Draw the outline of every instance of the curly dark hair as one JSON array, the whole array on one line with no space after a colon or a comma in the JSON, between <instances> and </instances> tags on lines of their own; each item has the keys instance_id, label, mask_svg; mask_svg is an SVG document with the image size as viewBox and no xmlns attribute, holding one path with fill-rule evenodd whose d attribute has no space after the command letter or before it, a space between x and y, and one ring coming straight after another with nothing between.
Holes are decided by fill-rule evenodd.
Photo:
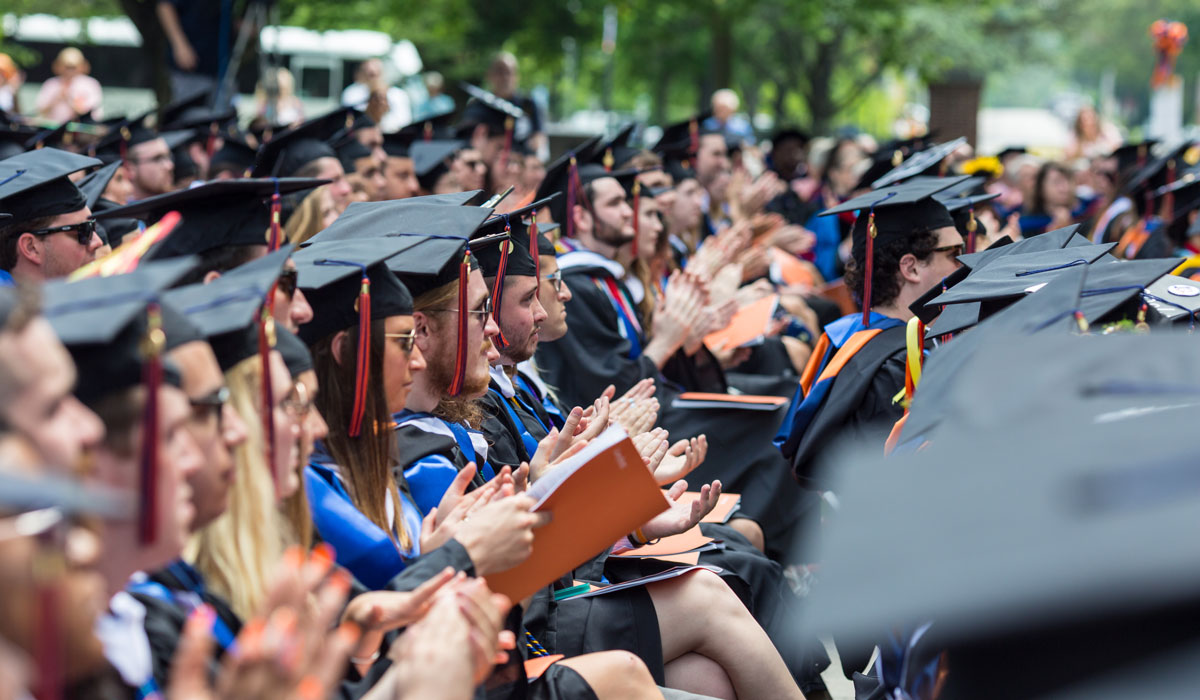
<instances>
[{"instance_id":1,"label":"curly dark hair","mask_svg":"<svg viewBox=\"0 0 1200 700\"><path fill-rule=\"evenodd\" d=\"M872 278L872 305L884 305L893 301L899 294L900 286L897 276L899 261L907 254L912 254L920 261L928 260L937 246L938 238L933 231L919 231L888 239L877 239L874 246L874 262ZM864 281L865 247L855 246L852 258L846 265L845 282L859 303L862 303Z\"/></svg>"},{"instance_id":2,"label":"curly dark hair","mask_svg":"<svg viewBox=\"0 0 1200 700\"><path fill-rule=\"evenodd\" d=\"M11 272L15 268L18 258L17 248L20 237L25 232L47 228L56 217L51 215L30 220L13 222L6 226L0 226L0 269Z\"/></svg>"}]
</instances>

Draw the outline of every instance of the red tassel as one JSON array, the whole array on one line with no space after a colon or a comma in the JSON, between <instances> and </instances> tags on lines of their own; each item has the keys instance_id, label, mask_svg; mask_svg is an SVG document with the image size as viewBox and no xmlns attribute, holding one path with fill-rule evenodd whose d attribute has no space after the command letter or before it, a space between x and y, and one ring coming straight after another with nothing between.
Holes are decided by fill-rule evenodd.
<instances>
[{"instance_id":1,"label":"red tassel","mask_svg":"<svg viewBox=\"0 0 1200 700\"><path fill-rule=\"evenodd\" d=\"M561 222L566 233L567 239L574 239L574 211L576 200L577 162L573 154L569 159L567 188L566 197L566 222Z\"/></svg>"},{"instance_id":2,"label":"red tassel","mask_svg":"<svg viewBox=\"0 0 1200 700\"><path fill-rule=\"evenodd\" d=\"M434 131L433 126L431 121L426 121L424 125L423 134L423 140L427 142L433 140Z\"/></svg>"},{"instance_id":3,"label":"red tassel","mask_svg":"<svg viewBox=\"0 0 1200 700\"><path fill-rule=\"evenodd\" d=\"M699 145L699 122L693 118L689 124L689 155L694 157L698 151Z\"/></svg>"},{"instance_id":4,"label":"red tassel","mask_svg":"<svg viewBox=\"0 0 1200 700\"><path fill-rule=\"evenodd\" d=\"M603 157L603 165L606 172L612 172L614 162L614 158L612 149L611 147L606 149L605 154Z\"/></svg>"},{"instance_id":5,"label":"red tassel","mask_svg":"<svg viewBox=\"0 0 1200 700\"><path fill-rule=\"evenodd\" d=\"M501 254L496 277L493 284L492 297L492 315L499 328L499 319L504 287L508 257L512 246L511 238L500 242ZM509 344L501 330L495 341L499 348L504 348ZM506 222L506 233L511 231Z\"/></svg>"},{"instance_id":6,"label":"red tassel","mask_svg":"<svg viewBox=\"0 0 1200 700\"><path fill-rule=\"evenodd\" d=\"M639 180L635 180L633 187L632 205L633 213L633 230L634 234L632 242L632 254L635 261L638 255L638 240L640 236L640 221L639 217L641 185Z\"/></svg>"},{"instance_id":7,"label":"red tassel","mask_svg":"<svg viewBox=\"0 0 1200 700\"><path fill-rule=\"evenodd\" d=\"M533 259L536 284L535 289L535 298L540 298L540 284L541 280L540 269L540 262L538 246L538 238L537 215L534 211L531 216L531 222L529 228L530 252Z\"/></svg>"},{"instance_id":8,"label":"red tassel","mask_svg":"<svg viewBox=\"0 0 1200 700\"><path fill-rule=\"evenodd\" d=\"M876 233L875 229L873 208L868 217L866 246L864 287L862 303L862 326L869 327L870 322L871 298L873 267L873 246Z\"/></svg>"},{"instance_id":9,"label":"red tassel","mask_svg":"<svg viewBox=\"0 0 1200 700\"><path fill-rule=\"evenodd\" d=\"M278 188L278 180L275 178L275 191L271 197L270 214L271 218L269 239L268 246L268 252L273 252L279 249L281 245L281 197Z\"/></svg>"},{"instance_id":10,"label":"red tassel","mask_svg":"<svg viewBox=\"0 0 1200 700\"><path fill-rule=\"evenodd\" d=\"M131 133L127 127L122 127L121 132L121 137L118 148L119 150L119 155L122 161L128 161L128 142L131 138Z\"/></svg>"},{"instance_id":11,"label":"red tassel","mask_svg":"<svg viewBox=\"0 0 1200 700\"><path fill-rule=\"evenodd\" d=\"M162 352L165 345L165 337L162 327L161 307L156 303L151 303L147 310L147 332L142 344L143 368L143 382L146 392L143 420L143 429L140 459L140 475L141 507L138 526L139 542L144 545L153 544L157 538L158 513L157 494L158 471L157 466L158 432L158 391L162 378Z\"/></svg>"},{"instance_id":12,"label":"red tassel","mask_svg":"<svg viewBox=\"0 0 1200 700\"><path fill-rule=\"evenodd\" d=\"M1164 221L1169 223L1173 218L1174 214L1174 192L1170 191L1165 194L1163 205L1162 217ZM1176 178L1176 164L1174 158L1167 163L1166 178L1166 185L1172 185Z\"/></svg>"},{"instance_id":13,"label":"red tassel","mask_svg":"<svg viewBox=\"0 0 1200 700\"><path fill-rule=\"evenodd\" d=\"M260 388L261 400L260 411L263 429L265 458L274 485L278 486L275 471L274 453L275 435L273 416L273 389L270 359L270 352L275 344L274 323L269 302L263 306L259 323L259 354L261 365L261 384ZM273 285L268 298L273 301L274 295Z\"/></svg>"},{"instance_id":14,"label":"red tassel","mask_svg":"<svg viewBox=\"0 0 1200 700\"><path fill-rule=\"evenodd\" d=\"M467 296L467 286L470 269L470 254L467 250L460 266L458 286L458 312L459 319L455 361L455 370L449 391L450 396L458 396L464 388L467 352L468 319Z\"/></svg>"},{"instance_id":15,"label":"red tassel","mask_svg":"<svg viewBox=\"0 0 1200 700\"><path fill-rule=\"evenodd\" d=\"M208 158L211 159L216 150L216 142L219 135L219 127L215 122L210 125L210 132L205 147Z\"/></svg>"},{"instance_id":16,"label":"red tassel","mask_svg":"<svg viewBox=\"0 0 1200 700\"><path fill-rule=\"evenodd\" d=\"M357 354L354 404L348 433L350 437L358 437L361 433L365 410L367 387L369 376L371 313L370 280L364 268L358 302L359 320L359 334Z\"/></svg>"}]
</instances>

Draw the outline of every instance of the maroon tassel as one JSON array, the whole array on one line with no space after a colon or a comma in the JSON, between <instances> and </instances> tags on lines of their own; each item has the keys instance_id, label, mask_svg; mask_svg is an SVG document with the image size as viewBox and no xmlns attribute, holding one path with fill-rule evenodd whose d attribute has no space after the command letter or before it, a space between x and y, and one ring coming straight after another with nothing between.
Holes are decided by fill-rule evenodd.
<instances>
[{"instance_id":1,"label":"maroon tassel","mask_svg":"<svg viewBox=\"0 0 1200 700\"><path fill-rule=\"evenodd\" d=\"M1174 212L1174 191L1169 191L1164 195L1163 209L1161 215L1165 222L1169 223L1173 218ZM1169 186L1173 184L1176 179L1176 164L1174 158L1167 163L1166 178L1166 185Z\"/></svg>"},{"instance_id":2,"label":"maroon tassel","mask_svg":"<svg viewBox=\"0 0 1200 700\"><path fill-rule=\"evenodd\" d=\"M215 122L210 125L210 132L205 147L208 158L211 159L216 150L216 142L219 135L219 125Z\"/></svg>"},{"instance_id":3,"label":"maroon tassel","mask_svg":"<svg viewBox=\"0 0 1200 700\"><path fill-rule=\"evenodd\" d=\"M434 131L433 126L431 121L426 121L424 125L423 132L423 140L427 142L433 140Z\"/></svg>"},{"instance_id":4,"label":"maroon tassel","mask_svg":"<svg viewBox=\"0 0 1200 700\"><path fill-rule=\"evenodd\" d=\"M692 119L689 125L689 156L693 157L697 154L699 146L699 124L697 119Z\"/></svg>"},{"instance_id":5,"label":"maroon tassel","mask_svg":"<svg viewBox=\"0 0 1200 700\"><path fill-rule=\"evenodd\" d=\"M158 471L157 467L158 433L158 391L162 378L162 354L165 344L165 335L162 329L161 308L158 303L151 303L147 310L147 332L142 344L143 370L143 383L146 393L142 428L143 432L140 459L140 475L141 507L138 525L139 542L143 545L153 544L157 539L158 512L157 493Z\"/></svg>"},{"instance_id":6,"label":"maroon tassel","mask_svg":"<svg viewBox=\"0 0 1200 700\"><path fill-rule=\"evenodd\" d=\"M632 203L633 215L633 230L634 234L632 242L632 254L635 261L638 256L638 249L640 233L640 223L639 216L641 187L640 181L635 180L633 187Z\"/></svg>"},{"instance_id":7,"label":"maroon tassel","mask_svg":"<svg viewBox=\"0 0 1200 700\"><path fill-rule=\"evenodd\" d=\"M577 162L573 153L569 160L568 173L568 177L566 197L566 222L561 222L566 233L567 239L574 239L574 210L576 201Z\"/></svg>"},{"instance_id":8,"label":"maroon tassel","mask_svg":"<svg viewBox=\"0 0 1200 700\"><path fill-rule=\"evenodd\" d=\"M282 243L281 224L281 198L278 187L278 180L274 178L275 191L271 197L270 214L271 218L270 223L270 229L268 247L268 252L273 252L279 249Z\"/></svg>"},{"instance_id":9,"label":"maroon tassel","mask_svg":"<svg viewBox=\"0 0 1200 700\"><path fill-rule=\"evenodd\" d=\"M500 306L502 302L508 257L513 244L510 238L500 242L501 254L496 277L493 285L492 296L492 315L499 327ZM501 330L496 338L496 342L499 348L504 348L509 344ZM510 230L506 223L506 232Z\"/></svg>"},{"instance_id":10,"label":"maroon tassel","mask_svg":"<svg viewBox=\"0 0 1200 700\"><path fill-rule=\"evenodd\" d=\"M874 222L873 206L868 216L866 245L864 287L862 303L862 324L864 328L869 327L870 321L873 262L873 253L874 241L877 232Z\"/></svg>"},{"instance_id":11,"label":"maroon tassel","mask_svg":"<svg viewBox=\"0 0 1200 700\"><path fill-rule=\"evenodd\" d=\"M118 148L119 150L119 155L122 161L128 161L128 143L132 136L130 130L126 127L121 127L121 137Z\"/></svg>"},{"instance_id":12,"label":"maroon tassel","mask_svg":"<svg viewBox=\"0 0 1200 700\"><path fill-rule=\"evenodd\" d=\"M357 353L354 402L349 429L349 437L358 437L361 433L364 416L369 374L370 350L371 313L370 280L364 267L359 297L357 305L359 314L359 333Z\"/></svg>"},{"instance_id":13,"label":"maroon tassel","mask_svg":"<svg viewBox=\"0 0 1200 700\"><path fill-rule=\"evenodd\" d=\"M259 323L259 345L258 349L261 363L261 405L260 409L265 444L264 451L273 485L278 486L275 472L274 451L275 435L273 416L273 389L270 359L270 352L275 344L274 320L271 314L271 305L269 302L263 306ZM274 293L273 285L268 298L273 301Z\"/></svg>"},{"instance_id":14,"label":"maroon tassel","mask_svg":"<svg viewBox=\"0 0 1200 700\"><path fill-rule=\"evenodd\" d=\"M530 252L533 259L536 283L535 290L535 298L540 298L540 284L541 280L540 269L540 262L538 246L538 238L537 215L534 211L531 216L531 220L529 228Z\"/></svg>"},{"instance_id":15,"label":"maroon tassel","mask_svg":"<svg viewBox=\"0 0 1200 700\"><path fill-rule=\"evenodd\" d=\"M459 318L455 360L455 369L449 390L450 396L458 396L464 388L467 353L468 320L467 295L467 286L470 269L470 253L468 249L460 265L458 285L458 314Z\"/></svg>"}]
</instances>

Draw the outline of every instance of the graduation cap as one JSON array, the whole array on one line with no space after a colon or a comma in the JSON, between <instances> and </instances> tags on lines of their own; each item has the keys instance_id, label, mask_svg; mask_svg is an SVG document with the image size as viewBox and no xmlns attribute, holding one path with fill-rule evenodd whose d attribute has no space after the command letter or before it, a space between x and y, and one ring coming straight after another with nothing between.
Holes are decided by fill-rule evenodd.
<instances>
[{"instance_id":1,"label":"graduation cap","mask_svg":"<svg viewBox=\"0 0 1200 700\"><path fill-rule=\"evenodd\" d=\"M1191 324L1200 308L1200 283L1187 278L1169 274L1163 276L1146 288L1143 298L1163 323L1173 323L1187 319Z\"/></svg>"},{"instance_id":2,"label":"graduation cap","mask_svg":"<svg viewBox=\"0 0 1200 700\"><path fill-rule=\"evenodd\" d=\"M172 151L192 138L191 132L186 130L170 131L160 131L154 124L152 120L158 108L153 108L140 114L112 124L106 134L95 144L91 147L91 153L106 160L117 158L128 161L127 152L129 148L161 138L166 142L168 149Z\"/></svg>"},{"instance_id":3,"label":"graduation cap","mask_svg":"<svg viewBox=\"0 0 1200 700\"><path fill-rule=\"evenodd\" d=\"M206 152L211 159L216 150L216 141L223 136L222 126L236 121L237 115L236 109L231 105L220 107L212 106L212 90L205 88L173 102L164 109L162 115L162 122L164 131L179 131L189 133L187 143L204 139Z\"/></svg>"},{"instance_id":4,"label":"graduation cap","mask_svg":"<svg viewBox=\"0 0 1200 700\"><path fill-rule=\"evenodd\" d=\"M0 161L25 152L24 144L35 132L19 125L12 125L0 127Z\"/></svg>"},{"instance_id":5,"label":"graduation cap","mask_svg":"<svg viewBox=\"0 0 1200 700\"><path fill-rule=\"evenodd\" d=\"M1011 156L1024 154L1028 152L1027 147L1022 145L1012 145L1004 148L995 155L996 159L1003 163L1004 160Z\"/></svg>"},{"instance_id":6,"label":"graduation cap","mask_svg":"<svg viewBox=\"0 0 1200 700\"><path fill-rule=\"evenodd\" d=\"M563 155L546 169L546 173L535 194L535 200L543 200L560 191L564 196L553 201L550 205L551 214L554 220L565 227L566 236L570 238L574 236L574 228L573 217L569 214L573 209L575 204L581 204L590 209L590 204L585 189L586 185L603 178L614 178L624 186L627 182L631 183L638 174L638 170L608 171L601 165L586 163L576 157L574 150ZM592 148L595 141L589 140L580 145L580 152L585 148Z\"/></svg>"},{"instance_id":7,"label":"graduation cap","mask_svg":"<svg viewBox=\"0 0 1200 700\"><path fill-rule=\"evenodd\" d=\"M268 230L272 225L270 200L275 195L296 192L327 184L325 180L301 178L272 178L211 181L192 188L147 198L125 206L107 210L97 215L98 219L123 218L156 221L170 211L179 211L183 219L167 237L146 254L147 259L161 259L187 254L199 254L232 246L268 245Z\"/></svg>"},{"instance_id":8,"label":"graduation cap","mask_svg":"<svg viewBox=\"0 0 1200 700\"><path fill-rule=\"evenodd\" d=\"M231 134L227 132L223 137L223 143L211 156L209 169L210 175L221 170L229 170L235 172L240 177L253 168L256 159L257 149L248 144L243 133L235 131Z\"/></svg>"},{"instance_id":9,"label":"graduation cap","mask_svg":"<svg viewBox=\"0 0 1200 700\"><path fill-rule=\"evenodd\" d=\"M1142 167L1150 157L1152 149L1160 142L1156 139L1149 139L1139 142L1122 144L1107 156L1116 160L1118 167L1118 172L1125 172L1135 167Z\"/></svg>"},{"instance_id":10,"label":"graduation cap","mask_svg":"<svg viewBox=\"0 0 1200 700\"><path fill-rule=\"evenodd\" d=\"M293 128L276 135L260 147L252 173L252 177L291 176L313 161L326 157L337 158L337 153L329 143L339 132L353 127L357 110L350 107L343 107L321 116L307 121Z\"/></svg>"},{"instance_id":11,"label":"graduation cap","mask_svg":"<svg viewBox=\"0 0 1200 700\"><path fill-rule=\"evenodd\" d=\"M485 277L493 277L492 303L493 317L499 325L505 282L508 276L528 276L540 280L540 269L537 246L536 212L560 194L556 192L552 197L500 215L488 221L477 229L474 236L476 240L487 238L492 242L486 245L477 243L473 250ZM521 220L527 214L533 215L535 221L527 227ZM496 338L499 346L502 350L508 343L502 333Z\"/></svg>"},{"instance_id":12,"label":"graduation cap","mask_svg":"<svg viewBox=\"0 0 1200 700\"><path fill-rule=\"evenodd\" d=\"M872 187L877 189L889 186L919 175L946 175L944 164L945 159L968 141L964 136L945 143L931 146L910 156L898 167L872 183Z\"/></svg>"},{"instance_id":13,"label":"graduation cap","mask_svg":"<svg viewBox=\"0 0 1200 700\"><path fill-rule=\"evenodd\" d=\"M876 239L896 240L917 232L926 232L954 226L954 221L944 206L932 195L961 182L961 178L941 178L921 182L890 187L865 194L822 212L822 216L854 211L859 212L852 230L854 259L865 261L862 307L864 325L868 325L871 306L871 280L873 273L873 253Z\"/></svg>"},{"instance_id":14,"label":"graduation cap","mask_svg":"<svg viewBox=\"0 0 1200 700\"><path fill-rule=\"evenodd\" d=\"M20 154L0 162L0 211L10 214L13 218L7 222L8 226L41 218L78 211L86 206L85 197L68 176L75 172L102 164L99 160L52 148L45 148Z\"/></svg>"},{"instance_id":15,"label":"graduation cap","mask_svg":"<svg viewBox=\"0 0 1200 700\"><path fill-rule=\"evenodd\" d=\"M72 122L65 122L54 128L41 129L28 138L23 145L24 150L36 150L47 146L60 147L69 147L74 145L74 134L69 130Z\"/></svg>"},{"instance_id":16,"label":"graduation cap","mask_svg":"<svg viewBox=\"0 0 1200 700\"><path fill-rule=\"evenodd\" d=\"M436 235L443 234L465 239L491 215L491 209L482 207L452 206L445 204L422 202L423 197L411 199L353 204L333 224L309 240L311 244L348 240L356 240L385 237L411 237L415 235Z\"/></svg>"},{"instance_id":17,"label":"graduation cap","mask_svg":"<svg viewBox=\"0 0 1200 700\"><path fill-rule=\"evenodd\" d=\"M670 153L683 154L688 157L694 157L699 148L699 137L704 134L721 132L703 127L703 123L712 116L712 110L706 110L683 121L674 123L664 127L658 142L650 149L655 152L665 154Z\"/></svg>"},{"instance_id":18,"label":"graduation cap","mask_svg":"<svg viewBox=\"0 0 1200 700\"><path fill-rule=\"evenodd\" d=\"M122 165L122 161L119 160L97 169L80 180L76 185L84 195L87 207L95 212L99 201L118 168Z\"/></svg>"},{"instance_id":19,"label":"graduation cap","mask_svg":"<svg viewBox=\"0 0 1200 700\"><path fill-rule=\"evenodd\" d=\"M1153 192L1162 187L1171 184L1187 166L1183 158L1191 146L1192 141L1183 141L1167 148L1164 152L1133 172L1122 188L1121 192L1132 199L1139 212L1147 216L1153 213L1150 209L1153 201Z\"/></svg>"},{"instance_id":20,"label":"graduation cap","mask_svg":"<svg viewBox=\"0 0 1200 700\"><path fill-rule=\"evenodd\" d=\"M461 137L468 136L478 123L487 126L490 135L505 135L507 139L511 139L516 120L526 117L524 110L511 102L477 86L465 82L460 85L471 98L465 107L457 129L457 135Z\"/></svg>"},{"instance_id":21,"label":"graduation cap","mask_svg":"<svg viewBox=\"0 0 1200 700\"><path fill-rule=\"evenodd\" d=\"M296 335L282 327L276 327L276 349L281 355L293 380L298 379L299 375L314 369L314 362L308 346Z\"/></svg>"},{"instance_id":22,"label":"graduation cap","mask_svg":"<svg viewBox=\"0 0 1200 700\"><path fill-rule=\"evenodd\" d=\"M538 227L536 238L539 256L549 256L556 257L558 253L556 246L560 224L556 223L550 223Z\"/></svg>"},{"instance_id":23,"label":"graduation cap","mask_svg":"<svg viewBox=\"0 0 1200 700\"><path fill-rule=\"evenodd\" d=\"M874 182L880 179L902 163L904 156L902 152L898 150L888 152L881 148L870 156L870 161L863 161L866 165L863 169L852 191L871 189Z\"/></svg>"},{"instance_id":24,"label":"graduation cap","mask_svg":"<svg viewBox=\"0 0 1200 700\"><path fill-rule=\"evenodd\" d=\"M995 242L985 250L959 256L958 261L963 265L972 269L978 269L995 259L1006 255L1028 253L1080 245L1091 245L1090 241L1083 237L1077 235L1079 224L1072 225L1013 242L1007 236Z\"/></svg>"},{"instance_id":25,"label":"graduation cap","mask_svg":"<svg viewBox=\"0 0 1200 700\"><path fill-rule=\"evenodd\" d=\"M352 173L357 171L356 161L361 158L370 158L373 154L371 150L357 139L352 131L335 140L332 144L345 172Z\"/></svg>"},{"instance_id":26,"label":"graduation cap","mask_svg":"<svg viewBox=\"0 0 1200 700\"><path fill-rule=\"evenodd\" d=\"M419 140L451 139L455 137L455 130L453 126L454 108L414 121L398 130L392 135L404 140L409 143ZM385 134L385 144L387 139Z\"/></svg>"},{"instance_id":27,"label":"graduation cap","mask_svg":"<svg viewBox=\"0 0 1200 700\"><path fill-rule=\"evenodd\" d=\"M1112 250L1116 243L1080 246L1029 253L1020 253L1003 256L971 274L965 279L933 300L933 304L953 304L974 301L998 301L1022 296L1038 285L1047 282L1063 270L1079 265L1090 265Z\"/></svg>"},{"instance_id":28,"label":"graduation cap","mask_svg":"<svg viewBox=\"0 0 1200 700\"><path fill-rule=\"evenodd\" d=\"M964 237L966 253L975 253L976 237L981 224L976 220L975 213L976 207L999 197L999 193L975 193L983 184L986 178L972 176L959 185L938 193L935 197L947 208L954 220L956 227Z\"/></svg>"},{"instance_id":29,"label":"graduation cap","mask_svg":"<svg viewBox=\"0 0 1200 700\"><path fill-rule=\"evenodd\" d=\"M416 138L411 135L403 134L398 132L384 134L383 139L383 149L388 157L403 158L410 158L410 148Z\"/></svg>"},{"instance_id":30,"label":"graduation cap","mask_svg":"<svg viewBox=\"0 0 1200 700\"><path fill-rule=\"evenodd\" d=\"M604 166L606 170L611 171L617 166L626 163L644 149L629 144L632 135L637 126L637 122L631 122L623 127L610 139L597 147L593 159L599 157L598 164Z\"/></svg>"},{"instance_id":31,"label":"graduation cap","mask_svg":"<svg viewBox=\"0 0 1200 700\"><path fill-rule=\"evenodd\" d=\"M446 161L456 153L469 145L465 141L457 140L437 140L425 141L414 141L409 148L409 156L413 161L414 171L421 186L426 191L432 191L438 179L450 169Z\"/></svg>"},{"instance_id":32,"label":"graduation cap","mask_svg":"<svg viewBox=\"0 0 1200 700\"><path fill-rule=\"evenodd\" d=\"M299 251L294 257L298 272L298 280L314 312L313 319L299 328L299 337L310 345L339 331L357 328L355 399L347 434L355 438L361 433L368 385L370 381L370 337L372 322L393 316L413 314L412 297L406 287L382 262L408 248L418 245L421 240L412 238L375 238L366 240L340 241L313 245Z\"/></svg>"}]
</instances>

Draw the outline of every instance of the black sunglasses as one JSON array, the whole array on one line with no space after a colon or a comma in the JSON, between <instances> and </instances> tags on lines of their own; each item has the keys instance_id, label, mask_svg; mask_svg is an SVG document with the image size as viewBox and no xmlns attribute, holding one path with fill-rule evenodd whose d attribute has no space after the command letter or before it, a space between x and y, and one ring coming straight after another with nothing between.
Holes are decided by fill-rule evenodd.
<instances>
[{"instance_id":1,"label":"black sunglasses","mask_svg":"<svg viewBox=\"0 0 1200 700\"><path fill-rule=\"evenodd\" d=\"M91 240L97 229L97 221L94 219L89 219L79 223L41 229L29 231L30 234L37 236L47 236L59 233L75 232L78 243L85 246L90 244Z\"/></svg>"},{"instance_id":2,"label":"black sunglasses","mask_svg":"<svg viewBox=\"0 0 1200 700\"><path fill-rule=\"evenodd\" d=\"M943 252L947 253L951 253L951 257L957 258L959 256L963 255L965 251L965 244L958 244L956 245L951 245L934 248L930 253L939 253Z\"/></svg>"},{"instance_id":3,"label":"black sunglasses","mask_svg":"<svg viewBox=\"0 0 1200 700\"><path fill-rule=\"evenodd\" d=\"M298 279L298 271L295 269L284 269L277 279L277 291L285 295L289 300L293 299L297 287Z\"/></svg>"}]
</instances>

